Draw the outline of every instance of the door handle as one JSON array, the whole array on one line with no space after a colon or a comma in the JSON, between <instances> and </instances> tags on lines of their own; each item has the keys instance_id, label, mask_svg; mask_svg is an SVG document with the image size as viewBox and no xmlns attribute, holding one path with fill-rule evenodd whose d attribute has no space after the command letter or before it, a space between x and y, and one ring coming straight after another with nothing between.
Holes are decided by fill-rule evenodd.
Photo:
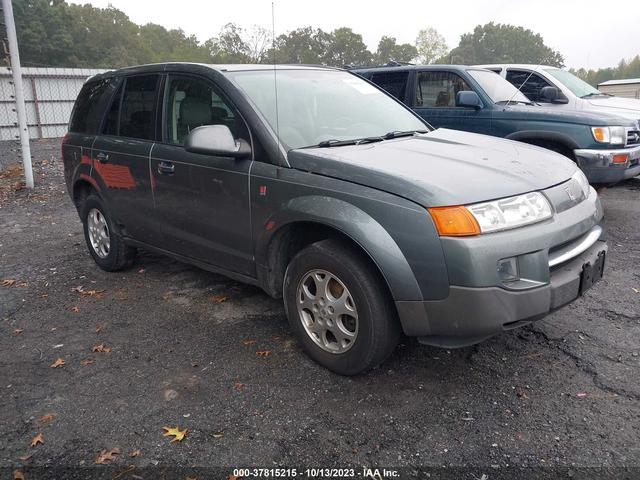
<instances>
[{"instance_id":1,"label":"door handle","mask_svg":"<svg viewBox=\"0 0 640 480\"><path fill-rule=\"evenodd\" d=\"M175 166L172 162L161 161L158 165L158 173L166 175L170 175L174 174L175 170Z\"/></svg>"},{"instance_id":2,"label":"door handle","mask_svg":"<svg viewBox=\"0 0 640 480\"><path fill-rule=\"evenodd\" d=\"M103 152L101 152L96 155L97 160L101 163L107 163L109 160L109 156Z\"/></svg>"}]
</instances>

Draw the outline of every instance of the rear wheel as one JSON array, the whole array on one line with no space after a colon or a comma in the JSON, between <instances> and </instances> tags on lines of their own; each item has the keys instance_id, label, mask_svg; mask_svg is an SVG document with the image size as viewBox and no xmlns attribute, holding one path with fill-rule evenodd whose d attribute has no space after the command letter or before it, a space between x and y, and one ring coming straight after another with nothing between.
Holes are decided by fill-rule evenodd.
<instances>
[{"instance_id":1,"label":"rear wheel","mask_svg":"<svg viewBox=\"0 0 640 480\"><path fill-rule=\"evenodd\" d=\"M133 262L136 251L133 247L126 245L114 227L113 221L101 198L94 194L89 194L83 202L81 210L85 238L89 252L98 266L102 269L108 271L116 271L130 266Z\"/></svg>"},{"instance_id":2,"label":"rear wheel","mask_svg":"<svg viewBox=\"0 0 640 480\"><path fill-rule=\"evenodd\" d=\"M287 317L292 328L306 353L314 360L330 370L343 375L354 375L374 367L386 359L397 345L401 333L391 299L377 271L362 253L339 241L331 239L315 243L305 248L292 259L286 271L283 292Z\"/></svg>"}]
</instances>

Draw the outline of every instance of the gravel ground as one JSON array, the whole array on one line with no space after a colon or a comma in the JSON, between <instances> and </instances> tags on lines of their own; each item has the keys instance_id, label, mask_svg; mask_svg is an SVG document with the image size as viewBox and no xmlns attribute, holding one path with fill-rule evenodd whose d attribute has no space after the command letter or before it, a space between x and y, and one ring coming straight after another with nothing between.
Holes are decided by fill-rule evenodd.
<instances>
[{"instance_id":1,"label":"gravel ground","mask_svg":"<svg viewBox=\"0 0 640 480\"><path fill-rule=\"evenodd\" d=\"M610 252L604 279L582 298L536 324L498 336L474 347L451 351L423 346L407 338L387 362L369 374L352 378L337 377L309 360L291 337L281 304L258 289L156 255L141 253L134 268L114 275L100 271L87 253L79 220L65 190L58 161L36 162L36 190L21 190L11 169L0 178L0 280L15 280L0 288L0 477L53 478L228 478L236 467L355 467L355 478L363 478L362 466L395 469L401 477L422 478L529 478L640 478L640 179L601 191L608 223ZM162 435L164 426L188 430L183 441L172 443ZM94 464L101 451L120 450L102 465ZM30 443L41 432L43 442L31 448ZM59 357L65 364L50 368ZM35 151L36 160L49 155ZM388 471L378 478L394 478ZM47 465L68 470L46 470Z\"/></svg>"}]
</instances>

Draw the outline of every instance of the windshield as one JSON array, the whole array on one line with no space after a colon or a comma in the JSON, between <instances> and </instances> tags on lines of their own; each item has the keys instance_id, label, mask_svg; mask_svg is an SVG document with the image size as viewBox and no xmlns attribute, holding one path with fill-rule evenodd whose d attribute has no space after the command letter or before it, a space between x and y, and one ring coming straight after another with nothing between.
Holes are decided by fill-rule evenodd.
<instances>
[{"instance_id":1,"label":"windshield","mask_svg":"<svg viewBox=\"0 0 640 480\"><path fill-rule=\"evenodd\" d=\"M498 74L492 71L486 70L481 70L471 69L467 72L479 83L481 87L494 103L507 102L526 103L528 104L532 102L514 86Z\"/></svg>"},{"instance_id":2,"label":"windshield","mask_svg":"<svg viewBox=\"0 0 640 480\"><path fill-rule=\"evenodd\" d=\"M554 77L566 87L575 95L578 97L582 97L590 95L605 95L595 88L566 70L552 68L548 68L544 70Z\"/></svg>"},{"instance_id":3,"label":"windshield","mask_svg":"<svg viewBox=\"0 0 640 480\"><path fill-rule=\"evenodd\" d=\"M320 70L280 70L276 72L278 109L276 118L276 91L274 87L274 70L231 72L227 73L252 101L275 131L279 130L280 140L288 147L292 149L315 145L328 141L353 140L383 135L395 131L429 131L428 127L410 111L375 87L355 75L342 71Z\"/></svg>"}]
</instances>

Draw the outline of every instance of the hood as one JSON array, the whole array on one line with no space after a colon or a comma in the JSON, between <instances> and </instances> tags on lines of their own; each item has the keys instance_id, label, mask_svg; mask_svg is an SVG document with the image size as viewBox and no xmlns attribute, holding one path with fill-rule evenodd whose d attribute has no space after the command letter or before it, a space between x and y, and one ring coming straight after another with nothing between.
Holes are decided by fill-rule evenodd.
<instances>
[{"instance_id":1,"label":"hood","mask_svg":"<svg viewBox=\"0 0 640 480\"><path fill-rule=\"evenodd\" d=\"M636 121L640 121L640 100L618 97L601 96L603 97L595 97L584 100L589 104L601 111L631 119Z\"/></svg>"},{"instance_id":2,"label":"hood","mask_svg":"<svg viewBox=\"0 0 640 480\"><path fill-rule=\"evenodd\" d=\"M635 113L631 118L623 114L621 110L615 111L616 110L607 111L599 108L596 110L578 110L558 108L542 105L510 105L506 106L502 106L502 111L508 113L510 121L519 120L530 122L540 121L545 123L552 122L594 126L619 125L628 126L634 126L639 117L640 112ZM521 115L519 118L517 114Z\"/></svg>"},{"instance_id":3,"label":"hood","mask_svg":"<svg viewBox=\"0 0 640 480\"><path fill-rule=\"evenodd\" d=\"M326 148L309 148L293 150L288 153L289 164L294 168L368 186L406 198L426 207L467 204L496 199L548 188L568 180L576 170L575 164L565 157L551 151L517 142L476 134L445 129L439 129L426 134L369 144Z\"/></svg>"}]
</instances>

